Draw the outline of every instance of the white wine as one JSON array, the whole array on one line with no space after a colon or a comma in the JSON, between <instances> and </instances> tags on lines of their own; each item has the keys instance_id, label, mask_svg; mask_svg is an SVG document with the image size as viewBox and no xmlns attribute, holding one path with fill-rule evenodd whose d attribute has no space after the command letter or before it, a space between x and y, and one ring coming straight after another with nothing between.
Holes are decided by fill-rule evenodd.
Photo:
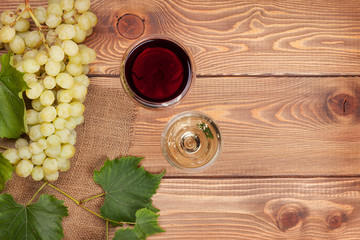
<instances>
[{"instance_id":1,"label":"white wine","mask_svg":"<svg viewBox=\"0 0 360 240\"><path fill-rule=\"evenodd\" d=\"M211 165L217 159L220 154L222 143L219 129L213 120L208 116L202 113L193 111L189 111L180 114L171 119L166 126L162 135L162 149L165 157L171 165L184 170L201 170Z\"/></svg>"}]
</instances>

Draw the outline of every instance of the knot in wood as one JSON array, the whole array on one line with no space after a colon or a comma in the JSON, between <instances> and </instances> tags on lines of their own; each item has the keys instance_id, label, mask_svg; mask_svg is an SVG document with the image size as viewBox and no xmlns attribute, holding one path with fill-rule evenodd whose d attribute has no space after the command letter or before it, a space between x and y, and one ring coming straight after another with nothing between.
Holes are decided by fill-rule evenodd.
<instances>
[{"instance_id":1,"label":"knot in wood","mask_svg":"<svg viewBox=\"0 0 360 240\"><path fill-rule=\"evenodd\" d=\"M344 222L345 218L343 214L339 212L335 212L329 216L327 220L328 227L331 229L336 229L340 227L341 227L342 223Z\"/></svg>"},{"instance_id":2,"label":"knot in wood","mask_svg":"<svg viewBox=\"0 0 360 240\"><path fill-rule=\"evenodd\" d=\"M304 215L304 212L302 208L297 204L288 204L281 207L277 215L277 223L280 230L285 231L294 227L298 225L301 221Z\"/></svg>"},{"instance_id":3,"label":"knot in wood","mask_svg":"<svg viewBox=\"0 0 360 240\"><path fill-rule=\"evenodd\" d=\"M140 37L143 33L145 29L144 20L139 17L139 16L132 14L125 14L118 19L117 25L117 29L120 35L128 39L136 39Z\"/></svg>"},{"instance_id":4,"label":"knot in wood","mask_svg":"<svg viewBox=\"0 0 360 240\"><path fill-rule=\"evenodd\" d=\"M352 114L354 114L356 110L356 102L354 97L350 95L341 93L331 97L328 99L328 103L330 107L335 114L344 116Z\"/></svg>"}]
</instances>

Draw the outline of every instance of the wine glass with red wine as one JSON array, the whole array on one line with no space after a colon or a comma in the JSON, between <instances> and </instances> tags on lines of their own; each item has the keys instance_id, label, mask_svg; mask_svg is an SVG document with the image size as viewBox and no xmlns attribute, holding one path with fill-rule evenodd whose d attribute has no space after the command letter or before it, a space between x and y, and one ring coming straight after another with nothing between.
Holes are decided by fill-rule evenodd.
<instances>
[{"instance_id":1,"label":"wine glass with red wine","mask_svg":"<svg viewBox=\"0 0 360 240\"><path fill-rule=\"evenodd\" d=\"M182 100L189 91L195 79L195 67L191 56L186 48L176 40L163 36L150 36L134 43L125 53L121 65L120 74L121 82L126 92L139 103L146 107L153 108L162 108L176 105Z\"/></svg>"}]
</instances>

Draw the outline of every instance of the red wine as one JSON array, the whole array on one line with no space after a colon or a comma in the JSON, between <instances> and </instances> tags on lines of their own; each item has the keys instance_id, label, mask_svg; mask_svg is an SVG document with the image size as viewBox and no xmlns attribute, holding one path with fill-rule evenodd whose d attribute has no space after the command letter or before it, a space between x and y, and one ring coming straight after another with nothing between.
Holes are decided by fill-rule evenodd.
<instances>
[{"instance_id":1,"label":"red wine","mask_svg":"<svg viewBox=\"0 0 360 240\"><path fill-rule=\"evenodd\" d=\"M127 83L133 92L140 98L150 102L161 103L172 100L185 93L190 86L192 73L191 64L189 57L183 49L175 43L169 40L163 39L151 39L143 42L138 45L129 53L125 66L125 75Z\"/></svg>"}]
</instances>

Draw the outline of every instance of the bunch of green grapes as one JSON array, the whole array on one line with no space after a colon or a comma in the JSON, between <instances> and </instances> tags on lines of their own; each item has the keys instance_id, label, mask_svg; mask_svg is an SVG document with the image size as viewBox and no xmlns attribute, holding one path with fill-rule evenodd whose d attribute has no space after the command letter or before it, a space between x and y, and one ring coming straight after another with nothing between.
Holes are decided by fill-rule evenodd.
<instances>
[{"instance_id":1,"label":"bunch of green grapes","mask_svg":"<svg viewBox=\"0 0 360 240\"><path fill-rule=\"evenodd\" d=\"M92 29L97 23L97 16L90 11L90 0L49 0L47 8L37 7L34 11L28 5L20 4L15 12L11 11L4 11L0 17L0 47L4 47L14 53L12 65L18 70L25 73L23 78L29 87L26 91L26 96L31 102L32 109L27 109L26 113L29 141L22 137L16 141L15 148L8 149L3 154L15 167L17 174L22 177L27 177L31 175L34 180L38 181L44 178L51 182L58 179L60 171L67 171L70 167L70 159L75 153L76 132L75 128L84 121L83 113L85 109L84 102L90 80L86 75L89 70L89 64L95 60L96 56L94 50L82 44L86 37L92 34ZM34 21L36 28L31 30L30 19Z\"/></svg>"}]
</instances>

